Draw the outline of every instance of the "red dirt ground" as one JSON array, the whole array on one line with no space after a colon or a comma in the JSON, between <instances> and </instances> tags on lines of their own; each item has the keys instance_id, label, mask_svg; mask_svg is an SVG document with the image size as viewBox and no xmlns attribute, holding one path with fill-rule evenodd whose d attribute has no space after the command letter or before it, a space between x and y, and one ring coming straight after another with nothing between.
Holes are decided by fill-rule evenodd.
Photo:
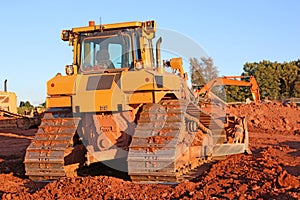
<instances>
[{"instance_id":1,"label":"red dirt ground","mask_svg":"<svg viewBox=\"0 0 300 200\"><path fill-rule=\"evenodd\" d=\"M300 199L300 109L289 106L284 106L278 103L265 103L248 105L232 106L227 109L229 113L246 116L249 122L250 148L253 154L249 155L233 155L212 165L203 174L191 181L176 185L138 184L122 179L110 176L98 175L83 176L76 178L64 178L48 183L36 183L29 180L25 175L23 162L25 150L37 129L1 131L0 136L1 143L0 150L0 198L5 199Z\"/></svg>"}]
</instances>

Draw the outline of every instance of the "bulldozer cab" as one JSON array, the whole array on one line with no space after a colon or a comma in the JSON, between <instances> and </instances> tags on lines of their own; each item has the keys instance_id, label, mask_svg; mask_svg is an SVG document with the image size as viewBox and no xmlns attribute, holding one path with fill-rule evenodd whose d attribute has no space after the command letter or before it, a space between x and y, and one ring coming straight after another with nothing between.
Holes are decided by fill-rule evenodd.
<instances>
[{"instance_id":1,"label":"bulldozer cab","mask_svg":"<svg viewBox=\"0 0 300 200\"><path fill-rule=\"evenodd\" d=\"M154 64L154 60L152 44L152 40L155 36L155 21L148 21L146 22L128 22L115 24L99 25L95 26L94 22L90 22L88 27L74 28L71 30L64 30L62 33L62 40L69 40L70 44L74 46L74 58L72 67L74 67L73 73L80 73L84 74L91 73L101 73L110 71L129 70L138 70L142 68L153 68ZM72 70L66 70L67 74L71 74Z\"/></svg>"}]
</instances>

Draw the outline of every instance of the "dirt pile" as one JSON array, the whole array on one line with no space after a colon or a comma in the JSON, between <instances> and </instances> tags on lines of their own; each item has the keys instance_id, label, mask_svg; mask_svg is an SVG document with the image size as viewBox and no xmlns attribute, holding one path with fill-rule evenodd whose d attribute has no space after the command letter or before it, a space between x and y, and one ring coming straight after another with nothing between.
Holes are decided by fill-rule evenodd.
<instances>
[{"instance_id":1,"label":"dirt pile","mask_svg":"<svg viewBox=\"0 0 300 200\"><path fill-rule=\"evenodd\" d=\"M248 125L250 129L255 128L256 130L275 131L286 133L300 134L300 107L297 108L293 105L288 104L283 106L281 103L271 102L267 103L255 103L238 105L234 105L228 106L226 112L234 115L247 117Z\"/></svg>"},{"instance_id":2,"label":"dirt pile","mask_svg":"<svg viewBox=\"0 0 300 200\"><path fill-rule=\"evenodd\" d=\"M271 155L275 148L272 147L263 149L260 153L252 155L234 155L214 165L211 169L205 176L204 180L199 180L199 185L202 191L198 192L192 197L197 197L197 193L204 194L203 198L214 197L224 199L228 198L231 199L256 199L260 198L267 199L297 199L300 191L299 188L299 172L295 174L295 170L299 170L299 159L297 160L298 164L288 162L284 159L278 156L276 158ZM281 153L286 155L288 153L283 150ZM291 174L294 170L295 175ZM286 171L288 168L289 172Z\"/></svg>"}]
</instances>

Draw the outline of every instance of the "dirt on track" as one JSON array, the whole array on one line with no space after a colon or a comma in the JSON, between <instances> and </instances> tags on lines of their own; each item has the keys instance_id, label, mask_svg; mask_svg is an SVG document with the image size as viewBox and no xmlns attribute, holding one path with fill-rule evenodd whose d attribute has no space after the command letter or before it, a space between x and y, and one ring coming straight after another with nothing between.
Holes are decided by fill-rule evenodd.
<instances>
[{"instance_id":1,"label":"dirt on track","mask_svg":"<svg viewBox=\"0 0 300 200\"><path fill-rule=\"evenodd\" d=\"M247 117L249 122L250 148L253 154L249 155L234 155L208 166L206 171L192 181L181 183L177 185L139 184L130 182L127 176L110 171L111 176L101 175L102 166L98 164L87 176L84 172L82 176L75 178L64 178L48 183L36 183L31 181L26 177L23 162L25 150L37 129L32 129L24 131L18 130L0 131L1 144L0 149L0 198L5 199L300 199L300 137L299 133L300 123L300 109L275 103L264 104L232 106L226 110L231 113Z\"/></svg>"}]
</instances>

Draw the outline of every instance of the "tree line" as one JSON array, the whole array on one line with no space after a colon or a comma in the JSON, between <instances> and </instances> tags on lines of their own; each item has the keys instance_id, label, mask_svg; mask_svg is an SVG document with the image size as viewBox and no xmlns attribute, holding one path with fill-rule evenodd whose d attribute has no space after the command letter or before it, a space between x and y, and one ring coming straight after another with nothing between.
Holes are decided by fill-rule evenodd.
<instances>
[{"instance_id":1,"label":"tree line","mask_svg":"<svg viewBox=\"0 0 300 200\"><path fill-rule=\"evenodd\" d=\"M280 100L292 97L300 97L300 58L299 60L281 63L277 62L273 62L265 60L258 62L246 62L243 67L242 76L254 76L256 79L260 89L261 98L263 99L267 98L271 100ZM214 66L212 58L201 58L200 61L196 58L190 58L190 65L191 79L193 85L201 85L206 83L210 80L219 76L218 71L216 66ZM230 102L233 101L245 101L246 98L251 98L250 87L226 86L222 87L226 93L226 101Z\"/></svg>"}]
</instances>

